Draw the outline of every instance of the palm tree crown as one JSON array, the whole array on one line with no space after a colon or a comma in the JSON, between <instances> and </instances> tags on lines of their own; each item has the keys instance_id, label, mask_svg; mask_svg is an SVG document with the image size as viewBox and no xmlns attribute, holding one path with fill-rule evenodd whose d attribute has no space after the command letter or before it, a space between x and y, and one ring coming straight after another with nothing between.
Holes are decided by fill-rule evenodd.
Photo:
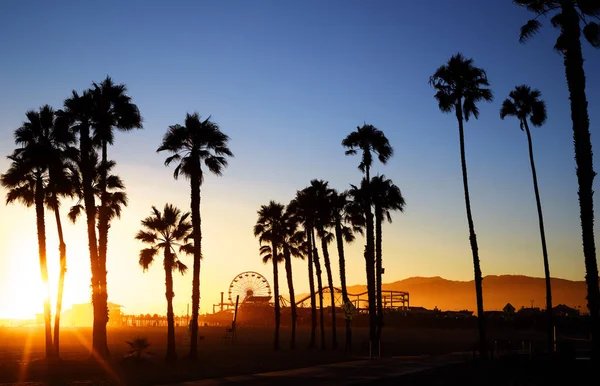
<instances>
[{"instance_id":1,"label":"palm tree crown","mask_svg":"<svg viewBox=\"0 0 600 386\"><path fill-rule=\"evenodd\" d=\"M489 85L486 72L482 69L474 66L472 58L466 59L460 52L450 58L447 63L439 67L434 74L430 78L429 82L436 90L435 97L442 112L448 113L456 110L457 115L462 112L461 117L468 121L471 115L478 119L479 111L476 103L483 100L488 101L492 101L493 97L491 90L484 87Z\"/></svg>"},{"instance_id":2,"label":"palm tree crown","mask_svg":"<svg viewBox=\"0 0 600 386\"><path fill-rule=\"evenodd\" d=\"M192 245L188 242L192 226L189 220L190 214L186 212L182 214L181 210L170 204L166 204L162 212L153 206L152 209L152 215L142 220L142 225L145 229L140 231L136 234L135 238L151 246L140 251L139 264L146 271L153 262L155 257L161 249L165 251L165 258L164 263L164 269L177 270L183 275L187 270L187 266L177 258L177 252L183 252L187 254L192 253Z\"/></svg>"},{"instance_id":3,"label":"palm tree crown","mask_svg":"<svg viewBox=\"0 0 600 386\"><path fill-rule=\"evenodd\" d=\"M200 119L198 113L186 115L184 125L172 125L162 139L162 143L156 152L168 151L174 155L167 158L164 163L168 167L172 162L179 161L173 173L175 180L181 174L190 179L195 173L199 174L201 184L203 180L203 174L201 170L201 160L213 174L220 175L228 163L226 156L233 158L233 154L227 146L229 138L226 134L222 133L218 125L210 120L210 117L204 120Z\"/></svg>"},{"instance_id":4,"label":"palm tree crown","mask_svg":"<svg viewBox=\"0 0 600 386\"><path fill-rule=\"evenodd\" d=\"M96 145L101 147L104 143L112 145L114 141L114 136L113 127L123 131L128 131L142 128L142 119L138 107L132 102L132 98L127 93L127 87L123 84L115 84L109 76L99 84L94 82L90 91L93 101L94 107L92 117L94 132L93 140Z\"/></svg>"},{"instance_id":5,"label":"palm tree crown","mask_svg":"<svg viewBox=\"0 0 600 386\"><path fill-rule=\"evenodd\" d=\"M542 25L538 18L550 14L557 11L550 21L554 28L558 28L562 31L556 41L554 48L558 51L564 53L568 48L568 43L565 38L564 34L569 12L575 12L577 17L584 25L582 31L585 38L593 47L600 48L600 25L590 19L594 18L598 18L600 14L600 3L593 0L518 0L514 2L519 5L524 6L530 11L536 14L535 18L530 20L521 27L520 36L520 42L524 43L538 32Z\"/></svg>"},{"instance_id":6,"label":"palm tree crown","mask_svg":"<svg viewBox=\"0 0 600 386\"><path fill-rule=\"evenodd\" d=\"M391 213L393 211L398 211L403 212L405 207L405 201L399 187L394 184L392 180L388 179L383 175L373 177L371 184L371 188L373 192L373 203L376 209L380 211L379 215L384 219L391 223L392 222Z\"/></svg>"},{"instance_id":7,"label":"palm tree crown","mask_svg":"<svg viewBox=\"0 0 600 386\"><path fill-rule=\"evenodd\" d=\"M379 160L382 164L386 164L389 159L393 156L393 149L382 131L372 125L364 123L363 126L357 127L356 131L350 133L342 142L342 146L348 148L345 153L347 155L352 155L356 154L359 148L362 152L362 158L358 168L364 172L371 167L373 159L372 152L376 153Z\"/></svg>"},{"instance_id":8,"label":"palm tree crown","mask_svg":"<svg viewBox=\"0 0 600 386\"><path fill-rule=\"evenodd\" d=\"M262 244L272 243L278 246L282 243L285 228L284 219L285 206L274 201L270 201L269 205L262 205L258 212L258 217L257 222L254 226L254 233L255 237L259 237L259 242ZM266 259L262 258L264 262L267 262L270 258Z\"/></svg>"},{"instance_id":9,"label":"palm tree crown","mask_svg":"<svg viewBox=\"0 0 600 386\"><path fill-rule=\"evenodd\" d=\"M514 116L518 118L520 122L520 126L521 130L524 130L524 123L528 118L534 126L539 127L543 125L547 119L546 106L544 101L540 99L541 97L541 92L536 89L532 89L526 85L520 85L510 92L509 98L505 99L500 110L500 116L502 120L507 116Z\"/></svg>"}]
</instances>

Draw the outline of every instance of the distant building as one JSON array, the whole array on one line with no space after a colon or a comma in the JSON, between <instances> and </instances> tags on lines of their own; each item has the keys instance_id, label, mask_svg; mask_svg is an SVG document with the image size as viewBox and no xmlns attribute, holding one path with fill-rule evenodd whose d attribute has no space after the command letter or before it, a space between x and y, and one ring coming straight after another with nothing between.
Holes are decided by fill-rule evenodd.
<instances>
[{"instance_id":1,"label":"distant building","mask_svg":"<svg viewBox=\"0 0 600 386\"><path fill-rule=\"evenodd\" d=\"M446 311L441 313L447 318L460 319L467 319L473 316L473 311L463 310L459 311Z\"/></svg>"},{"instance_id":2,"label":"distant building","mask_svg":"<svg viewBox=\"0 0 600 386\"><path fill-rule=\"evenodd\" d=\"M578 316L580 315L580 311L573 308L571 308L563 304L559 304L553 308L553 314L556 316L567 316L569 317L574 316Z\"/></svg>"},{"instance_id":3,"label":"distant building","mask_svg":"<svg viewBox=\"0 0 600 386\"><path fill-rule=\"evenodd\" d=\"M82 304L73 304L71 309L64 311L61 315L61 321L64 326L88 327L93 326L93 307L91 303L84 303ZM109 302L107 304L108 307L109 319L108 325L121 325L123 316L121 309L124 306Z\"/></svg>"},{"instance_id":4,"label":"distant building","mask_svg":"<svg viewBox=\"0 0 600 386\"><path fill-rule=\"evenodd\" d=\"M414 306L410 306L410 315L421 316L433 316L439 311L435 310L430 310L423 307Z\"/></svg>"},{"instance_id":5,"label":"distant building","mask_svg":"<svg viewBox=\"0 0 600 386\"><path fill-rule=\"evenodd\" d=\"M504 317L505 320L513 320L515 316L515 312L516 310L514 306L511 305L513 304L507 303L503 309Z\"/></svg>"},{"instance_id":6,"label":"distant building","mask_svg":"<svg viewBox=\"0 0 600 386\"><path fill-rule=\"evenodd\" d=\"M539 316L542 312L539 308L530 308L522 307L521 309L517 311L516 315L519 317L524 317L526 318L531 317L535 317Z\"/></svg>"}]
</instances>

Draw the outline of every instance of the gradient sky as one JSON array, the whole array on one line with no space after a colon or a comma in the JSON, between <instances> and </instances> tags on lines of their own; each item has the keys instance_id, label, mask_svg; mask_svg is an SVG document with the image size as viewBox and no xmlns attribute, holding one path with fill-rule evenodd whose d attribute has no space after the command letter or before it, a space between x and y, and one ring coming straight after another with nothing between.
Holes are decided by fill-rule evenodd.
<instances>
[{"instance_id":1,"label":"gradient sky","mask_svg":"<svg viewBox=\"0 0 600 386\"><path fill-rule=\"evenodd\" d=\"M460 51L487 70L495 101L481 106L481 117L466 124L466 145L472 204L483 274L523 274L543 277L538 225L525 136L514 117L501 121L497 110L513 86L524 83L541 90L548 107L548 123L532 132L545 218L552 276L578 280L584 279L569 104L562 58L552 48L557 33L546 20L543 32L525 45L518 44L518 31L529 15L510 1L269 1L170 1L104 1L102 5L75 1L4 1L0 7L0 154L8 155L14 147L12 132L24 121L26 111L48 103L58 109L73 89L80 91L109 74L117 82L126 84L144 119L144 130L118 135L108 155L119 163L116 170L126 181L130 204L110 230L108 265L109 300L124 305L128 313L164 313L164 272L159 262L144 274L136 261L141 244L132 238L152 206L171 202L184 209L189 209L189 182L172 178L172 169L162 166L166 155L154 153L168 125L181 123L187 111L212 117L231 138L230 146L235 155L222 177L208 176L202 189L203 250L205 258L201 272L202 311L209 311L237 273L254 269L272 281L272 267L262 265L252 230L258 207L272 199L286 203L313 178L325 179L340 191L361 179L358 157L345 157L340 141L364 121L384 130L396 152L387 166L375 165L375 171L386 175L400 187L407 201L406 213L394 215L394 224L384 226L385 283L413 276L440 276L456 280L472 280L473 273L464 206L456 119L439 111L427 78L452 55ZM0 206L0 317L24 317L41 310L34 211L18 205ZM66 304L89 301L89 260L83 223L65 225L68 249ZM600 64L600 52L585 44L587 87L592 134L600 121L600 73L591 70ZM361 238L347 252L348 284L365 283ZM176 278L175 312L183 313L191 295L191 274ZM56 282L58 252L53 217L47 216L47 230L51 274ZM308 291L305 263L294 262L296 291ZM2 157L0 171L6 171L9 162ZM282 293L288 293L285 281L281 280ZM337 262L333 279L338 285ZM600 146L595 134L593 147Z\"/></svg>"}]
</instances>

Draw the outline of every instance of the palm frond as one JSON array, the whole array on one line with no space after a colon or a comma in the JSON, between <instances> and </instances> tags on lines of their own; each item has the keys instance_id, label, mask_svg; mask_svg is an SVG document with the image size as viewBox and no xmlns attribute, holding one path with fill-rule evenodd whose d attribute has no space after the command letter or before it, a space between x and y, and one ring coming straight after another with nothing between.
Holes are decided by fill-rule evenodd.
<instances>
[{"instance_id":1,"label":"palm frond","mask_svg":"<svg viewBox=\"0 0 600 386\"><path fill-rule=\"evenodd\" d=\"M584 26L583 30L583 34L585 38L592 46L596 48L600 48L600 25L594 22L590 22Z\"/></svg>"},{"instance_id":2,"label":"palm frond","mask_svg":"<svg viewBox=\"0 0 600 386\"><path fill-rule=\"evenodd\" d=\"M184 263L178 260L174 263L174 269L176 269L182 275L183 275L187 272L188 268Z\"/></svg>"},{"instance_id":3,"label":"palm frond","mask_svg":"<svg viewBox=\"0 0 600 386\"><path fill-rule=\"evenodd\" d=\"M155 257L158 253L158 249L152 248L145 248L140 251L139 258L139 264L143 269L144 273L148 269L153 262Z\"/></svg>"},{"instance_id":4,"label":"palm frond","mask_svg":"<svg viewBox=\"0 0 600 386\"><path fill-rule=\"evenodd\" d=\"M520 35L519 39L520 43L524 43L536 34L538 33L541 27L541 23L538 20L532 19L528 21L527 22L527 23L521 27L520 31Z\"/></svg>"},{"instance_id":5,"label":"palm frond","mask_svg":"<svg viewBox=\"0 0 600 386\"><path fill-rule=\"evenodd\" d=\"M156 233L142 230L141 230L136 234L135 239L136 239L149 244L153 244L157 241L157 237Z\"/></svg>"},{"instance_id":6,"label":"palm frond","mask_svg":"<svg viewBox=\"0 0 600 386\"><path fill-rule=\"evenodd\" d=\"M76 204L71 207L67 215L67 216L72 223L76 223L77 220L83 210L83 206L80 204Z\"/></svg>"}]
</instances>

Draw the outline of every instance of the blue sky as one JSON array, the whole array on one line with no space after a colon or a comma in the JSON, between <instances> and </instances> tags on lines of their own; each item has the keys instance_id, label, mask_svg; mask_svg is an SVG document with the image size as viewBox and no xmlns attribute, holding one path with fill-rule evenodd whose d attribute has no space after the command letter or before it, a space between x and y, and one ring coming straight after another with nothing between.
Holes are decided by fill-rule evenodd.
<instances>
[{"instance_id":1,"label":"blue sky","mask_svg":"<svg viewBox=\"0 0 600 386\"><path fill-rule=\"evenodd\" d=\"M568 95L561 56L552 49L557 33L546 20L544 30L526 45L518 44L518 31L529 15L510 1L302 1L199 1L106 1L99 3L68 1L3 1L0 14L0 153L7 154L13 149L12 132L23 121L25 111L47 103L59 108L73 89L80 91L108 75L127 85L144 118L144 131L120 134L109 154L118 164L117 170L127 182L131 202L121 221L114 226L111 279L115 286L134 275L142 289L162 294L159 268L143 277L135 261L140 245L131 239L152 204L162 206L167 200L187 209L188 191L186 181L172 181L172 170L162 166L165 155L154 152L168 126L182 121L186 112L198 111L202 116L211 116L231 138L231 148L235 156L222 178L207 177L203 197L206 287L208 302L217 301L217 294L238 271L253 269L267 274L271 270L261 265L251 230L258 207L272 199L286 202L313 177L326 179L339 190L359 181L358 158L345 157L340 140L364 121L384 130L397 153L388 165L375 167L401 187L407 202L406 212L385 228L386 282L413 276L438 276L467 281L473 277L461 180L456 118L439 112L428 82L429 75L459 50L487 71L496 100L481 106L481 117L466 124L467 158L476 231L480 241L483 274L519 273L537 276L543 275L535 206L525 138L515 119L499 120L499 105L513 87L523 82L540 89L548 107L548 123L533 135L553 276L584 280ZM13 206L0 208L2 240L35 239L33 212ZM600 117L600 76L597 70L600 52L584 44L587 86L593 146L600 146L594 132ZM360 241L349 249L349 283L363 283L364 275ZM188 278L181 279L180 301L186 301ZM4 257L10 255L8 243L0 243L0 268ZM81 225L69 226L74 238L82 238ZM86 273L85 259L69 259ZM5 171L9 163L0 159L0 169ZM19 215L19 228L10 221Z\"/></svg>"}]
</instances>

